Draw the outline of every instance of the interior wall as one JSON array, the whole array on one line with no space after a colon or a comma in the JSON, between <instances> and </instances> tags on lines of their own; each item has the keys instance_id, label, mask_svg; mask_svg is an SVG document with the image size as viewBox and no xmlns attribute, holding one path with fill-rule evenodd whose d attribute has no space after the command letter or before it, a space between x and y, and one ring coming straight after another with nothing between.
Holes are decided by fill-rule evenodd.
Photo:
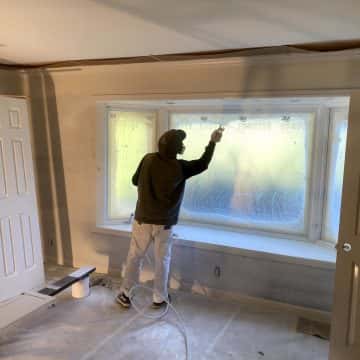
<instances>
[{"instance_id":1,"label":"interior wall","mask_svg":"<svg viewBox=\"0 0 360 360\"><path fill-rule=\"evenodd\" d=\"M134 99L195 98L258 95L268 96L309 94L314 91L319 95L329 92L340 93L344 90L360 88L360 58L320 56L315 58L293 57L250 59L229 59L223 60L96 66L52 70L32 71L28 73L27 92L31 99L32 115L35 127L37 167L45 254L48 260L80 266L87 264L95 265L99 272L120 274L128 250L129 240L124 238L98 234L94 232L96 213L96 110L96 100ZM298 265L247 258L231 255L223 255L214 258L215 254L202 250L176 246L174 252L173 271L188 284L213 287L218 289L263 297L326 310L331 310L334 269L310 268ZM215 261L226 269L226 277L214 280L213 267Z\"/></svg>"}]
</instances>

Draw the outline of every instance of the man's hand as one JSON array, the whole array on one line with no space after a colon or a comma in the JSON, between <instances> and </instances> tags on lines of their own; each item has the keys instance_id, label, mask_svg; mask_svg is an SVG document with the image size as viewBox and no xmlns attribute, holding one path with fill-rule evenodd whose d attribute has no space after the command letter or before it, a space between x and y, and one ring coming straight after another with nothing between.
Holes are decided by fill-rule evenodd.
<instances>
[{"instance_id":1,"label":"man's hand","mask_svg":"<svg viewBox=\"0 0 360 360\"><path fill-rule=\"evenodd\" d=\"M219 128L214 131L213 132L211 135L211 141L213 141L215 143L221 142L219 141L221 140L224 129L223 127L219 126Z\"/></svg>"}]
</instances>

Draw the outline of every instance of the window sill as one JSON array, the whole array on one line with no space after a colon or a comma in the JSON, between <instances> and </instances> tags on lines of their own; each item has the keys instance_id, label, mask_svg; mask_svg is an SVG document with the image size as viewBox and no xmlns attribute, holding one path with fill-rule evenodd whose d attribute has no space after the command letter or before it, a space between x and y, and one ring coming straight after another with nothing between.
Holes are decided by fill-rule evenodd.
<instances>
[{"instance_id":1,"label":"window sill","mask_svg":"<svg viewBox=\"0 0 360 360\"><path fill-rule=\"evenodd\" d=\"M204 227L184 225L177 225L174 229L175 246L184 246L237 255L267 259L273 261L304 265L320 268L331 269L335 269L336 259L336 250L329 246L321 244L325 242L314 243L249 234L240 233L232 231L204 228ZM131 224L123 224L121 225L97 225L93 232L109 235L131 237Z\"/></svg>"}]
</instances>

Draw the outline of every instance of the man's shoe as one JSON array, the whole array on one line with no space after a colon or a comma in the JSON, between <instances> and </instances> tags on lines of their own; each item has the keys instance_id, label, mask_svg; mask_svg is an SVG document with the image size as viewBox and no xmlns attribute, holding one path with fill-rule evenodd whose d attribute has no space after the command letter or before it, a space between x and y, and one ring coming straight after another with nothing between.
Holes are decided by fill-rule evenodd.
<instances>
[{"instance_id":1,"label":"man's shoe","mask_svg":"<svg viewBox=\"0 0 360 360\"><path fill-rule=\"evenodd\" d=\"M119 294L118 294L116 298L116 300L119 304L125 308L130 308L131 304L130 298L127 296L123 292Z\"/></svg>"},{"instance_id":2,"label":"man's shoe","mask_svg":"<svg viewBox=\"0 0 360 360\"><path fill-rule=\"evenodd\" d=\"M160 309L166 307L168 303L171 303L171 298L169 294L168 297L168 302L164 301L160 302L153 302L152 305L152 309Z\"/></svg>"}]
</instances>

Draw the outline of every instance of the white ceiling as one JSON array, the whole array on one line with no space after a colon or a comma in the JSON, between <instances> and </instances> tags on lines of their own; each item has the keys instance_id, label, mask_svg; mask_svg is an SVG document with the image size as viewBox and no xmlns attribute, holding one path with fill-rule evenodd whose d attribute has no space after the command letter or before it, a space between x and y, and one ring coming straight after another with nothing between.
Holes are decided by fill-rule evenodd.
<instances>
[{"instance_id":1,"label":"white ceiling","mask_svg":"<svg viewBox=\"0 0 360 360\"><path fill-rule=\"evenodd\" d=\"M112 58L218 50L281 45L324 41L360 39L360 0L165 0L0 0L0 62L25 64L53 62L67 60Z\"/></svg>"}]
</instances>

